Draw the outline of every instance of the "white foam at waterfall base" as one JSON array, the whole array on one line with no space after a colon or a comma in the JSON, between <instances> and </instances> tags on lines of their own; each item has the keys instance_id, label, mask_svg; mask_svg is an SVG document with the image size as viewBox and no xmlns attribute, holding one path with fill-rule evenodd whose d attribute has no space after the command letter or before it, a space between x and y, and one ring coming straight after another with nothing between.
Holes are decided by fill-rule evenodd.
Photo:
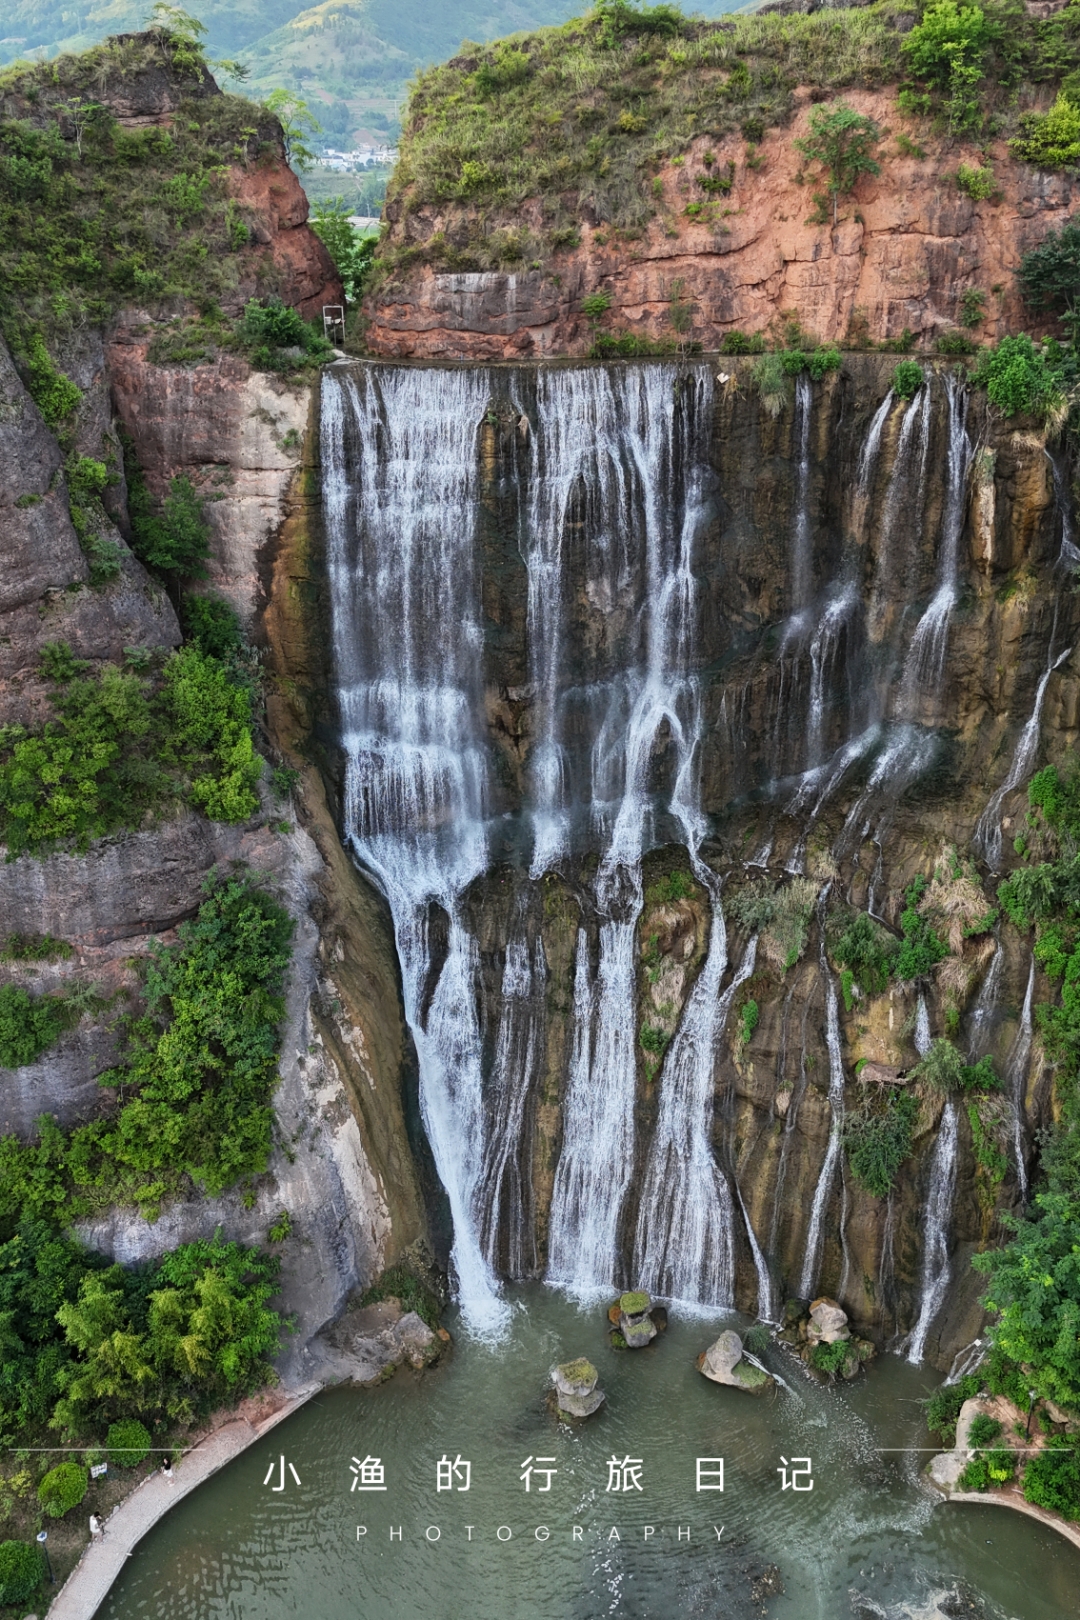
<instances>
[{"instance_id":1,"label":"white foam at waterfall base","mask_svg":"<svg viewBox=\"0 0 1080 1620\"><path fill-rule=\"evenodd\" d=\"M418 1057L420 1113L453 1219L452 1273L469 1330L494 1336L505 1330L508 1312L480 1243L477 1198L483 1168L486 1123L476 996L477 948L458 914L458 897L488 863L485 823L487 779L479 700L480 596L474 538L477 502L477 431L489 398L490 378L481 370L415 372L406 368L362 367L324 379L321 436L328 571L331 579L335 674L346 768L344 819L352 848L383 890L391 910L401 971L404 1007ZM443 914L444 964L430 992L437 911Z\"/></svg>"}]
</instances>

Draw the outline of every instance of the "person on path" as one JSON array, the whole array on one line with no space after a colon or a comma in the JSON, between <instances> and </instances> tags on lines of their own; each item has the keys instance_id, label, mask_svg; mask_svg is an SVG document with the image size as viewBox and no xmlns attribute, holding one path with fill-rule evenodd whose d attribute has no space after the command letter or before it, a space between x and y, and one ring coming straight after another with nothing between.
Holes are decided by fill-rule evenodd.
<instances>
[{"instance_id":1,"label":"person on path","mask_svg":"<svg viewBox=\"0 0 1080 1620\"><path fill-rule=\"evenodd\" d=\"M161 1472L170 1488L174 1483L174 1476L170 1457L166 1455L163 1460L161 1466Z\"/></svg>"},{"instance_id":2,"label":"person on path","mask_svg":"<svg viewBox=\"0 0 1080 1620\"><path fill-rule=\"evenodd\" d=\"M91 1513L89 1520L90 1535L93 1542L103 1538L104 1534L104 1528L102 1522L96 1513Z\"/></svg>"}]
</instances>

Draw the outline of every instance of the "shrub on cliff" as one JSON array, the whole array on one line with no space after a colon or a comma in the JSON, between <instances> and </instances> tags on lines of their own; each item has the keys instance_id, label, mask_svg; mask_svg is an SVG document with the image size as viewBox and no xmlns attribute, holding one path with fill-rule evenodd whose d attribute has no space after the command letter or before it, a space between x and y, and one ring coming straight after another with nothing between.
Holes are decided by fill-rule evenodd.
<instances>
[{"instance_id":1,"label":"shrub on cliff","mask_svg":"<svg viewBox=\"0 0 1080 1620\"><path fill-rule=\"evenodd\" d=\"M894 370L892 381L892 389L901 400L909 401L914 398L923 385L925 379L923 369L916 361L901 361Z\"/></svg>"},{"instance_id":2,"label":"shrub on cliff","mask_svg":"<svg viewBox=\"0 0 1080 1620\"><path fill-rule=\"evenodd\" d=\"M881 167L875 155L880 138L879 128L873 120L860 114L841 101L833 108L816 107L811 111L807 136L793 143L809 162L817 164L824 172L835 226L839 198L852 190L862 175L878 175ZM818 198L820 208L824 199Z\"/></svg>"},{"instance_id":3,"label":"shrub on cliff","mask_svg":"<svg viewBox=\"0 0 1080 1620\"><path fill-rule=\"evenodd\" d=\"M69 1021L62 998L54 996L30 996L26 990L16 985L5 985L0 988L0 1067L13 1068L27 1065L53 1044Z\"/></svg>"},{"instance_id":4,"label":"shrub on cliff","mask_svg":"<svg viewBox=\"0 0 1080 1620\"><path fill-rule=\"evenodd\" d=\"M989 50L1002 40L1002 24L978 5L958 5L955 0L939 0L925 9L921 19L903 41L902 48L914 77L931 86L942 96L951 131L956 133L979 125L982 115L979 91Z\"/></svg>"},{"instance_id":5,"label":"shrub on cliff","mask_svg":"<svg viewBox=\"0 0 1080 1620\"><path fill-rule=\"evenodd\" d=\"M170 657L160 678L106 664L96 675L82 674L74 661L66 673L53 673L60 684L51 695L56 716L34 733L16 725L0 729L0 833L11 857L24 853L42 854L58 846L85 850L93 839L140 824L144 816L180 799L202 808L212 820L244 821L259 805L255 785L263 768L252 741L251 695L220 662L191 645Z\"/></svg>"},{"instance_id":6,"label":"shrub on cliff","mask_svg":"<svg viewBox=\"0 0 1080 1620\"><path fill-rule=\"evenodd\" d=\"M1023 413L1043 418L1062 409L1065 401L1059 374L1052 365L1046 348L1036 346L1026 333L1002 339L995 347L984 352L971 376L974 386L985 388L989 400L1006 418Z\"/></svg>"},{"instance_id":7,"label":"shrub on cliff","mask_svg":"<svg viewBox=\"0 0 1080 1620\"><path fill-rule=\"evenodd\" d=\"M156 950L146 970L144 1013L124 1021L123 1062L100 1078L121 1099L119 1109L65 1134L47 1116L39 1121L39 1141L24 1145L13 1137L0 1138L0 1225L21 1218L74 1216L114 1203L133 1203L152 1216L163 1201L194 1181L212 1195L265 1169L271 1146L271 1098L277 1080L278 1028L283 1015L282 978L289 959L292 921L280 905L246 876L213 882L195 920L180 926L177 945Z\"/></svg>"},{"instance_id":8,"label":"shrub on cliff","mask_svg":"<svg viewBox=\"0 0 1080 1620\"><path fill-rule=\"evenodd\" d=\"M1000 1085L991 1057L986 1056L973 1065L965 1063L961 1054L949 1039L940 1038L932 1041L929 1050L911 1072L911 1079L925 1081L931 1088L948 1094L992 1090Z\"/></svg>"},{"instance_id":9,"label":"shrub on cliff","mask_svg":"<svg viewBox=\"0 0 1080 1620\"><path fill-rule=\"evenodd\" d=\"M1064 325L1075 337L1080 318L1080 217L1076 215L1059 229L1049 231L1039 246L1026 252L1021 261L1018 277L1024 298L1033 309L1052 311L1061 316Z\"/></svg>"},{"instance_id":10,"label":"shrub on cliff","mask_svg":"<svg viewBox=\"0 0 1080 1620\"><path fill-rule=\"evenodd\" d=\"M1020 134L1009 143L1012 150L1022 161L1047 169L1074 168L1080 160L1080 107L1062 91L1046 114L1026 114L1020 119Z\"/></svg>"},{"instance_id":11,"label":"shrub on cliff","mask_svg":"<svg viewBox=\"0 0 1080 1620\"><path fill-rule=\"evenodd\" d=\"M843 1143L853 1176L873 1197L884 1198L891 1191L898 1171L911 1152L914 1125L919 1111L918 1099L910 1093L890 1088L881 1098L865 1102L859 1111L844 1118Z\"/></svg>"}]
</instances>

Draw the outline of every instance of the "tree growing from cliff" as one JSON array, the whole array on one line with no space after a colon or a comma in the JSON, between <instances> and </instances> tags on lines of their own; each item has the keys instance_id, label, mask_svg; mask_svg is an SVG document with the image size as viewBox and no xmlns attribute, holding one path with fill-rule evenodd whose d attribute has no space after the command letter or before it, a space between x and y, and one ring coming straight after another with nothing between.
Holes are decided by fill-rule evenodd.
<instances>
[{"instance_id":1,"label":"tree growing from cliff","mask_svg":"<svg viewBox=\"0 0 1080 1620\"><path fill-rule=\"evenodd\" d=\"M1050 230L1041 244L1025 253L1021 261L1018 277L1024 298L1033 309L1051 311L1058 315L1075 343L1080 331L1080 214L1067 221L1059 230Z\"/></svg>"},{"instance_id":2,"label":"tree growing from cliff","mask_svg":"<svg viewBox=\"0 0 1080 1620\"><path fill-rule=\"evenodd\" d=\"M829 197L832 201L833 225L837 222L839 197L850 193L862 174L876 175L880 173L880 165L875 155L880 136L879 128L874 121L842 102L830 109L816 108L810 114L808 135L793 142L809 162L818 164L823 171L827 185L826 194L817 199L823 213Z\"/></svg>"},{"instance_id":3,"label":"tree growing from cliff","mask_svg":"<svg viewBox=\"0 0 1080 1620\"><path fill-rule=\"evenodd\" d=\"M921 20L910 32L901 46L914 76L944 95L950 130L954 133L978 126L983 112L976 92L983 79L987 53L1002 37L1002 26L977 5L961 6L954 0L939 0L938 4L928 7Z\"/></svg>"}]
</instances>

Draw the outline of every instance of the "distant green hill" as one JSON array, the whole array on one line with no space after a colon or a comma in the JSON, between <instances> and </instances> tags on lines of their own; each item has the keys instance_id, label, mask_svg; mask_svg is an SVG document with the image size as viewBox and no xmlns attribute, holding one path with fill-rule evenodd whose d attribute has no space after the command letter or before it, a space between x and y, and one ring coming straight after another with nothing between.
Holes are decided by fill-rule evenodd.
<instances>
[{"instance_id":1,"label":"distant green hill","mask_svg":"<svg viewBox=\"0 0 1080 1620\"><path fill-rule=\"evenodd\" d=\"M250 66L249 92L258 96L280 86L304 96L320 120L328 144L341 145L355 137L376 139L397 133L397 116L409 79L418 69L451 57L463 40L487 41L503 34L560 23L588 9L589 0L333 0L302 10L294 0L190 0L185 8L207 25L209 55L237 57ZM33 54L83 50L108 35L143 27L153 0L0 0L0 64ZM736 8L744 0L704 0L685 8L711 16Z\"/></svg>"}]
</instances>

